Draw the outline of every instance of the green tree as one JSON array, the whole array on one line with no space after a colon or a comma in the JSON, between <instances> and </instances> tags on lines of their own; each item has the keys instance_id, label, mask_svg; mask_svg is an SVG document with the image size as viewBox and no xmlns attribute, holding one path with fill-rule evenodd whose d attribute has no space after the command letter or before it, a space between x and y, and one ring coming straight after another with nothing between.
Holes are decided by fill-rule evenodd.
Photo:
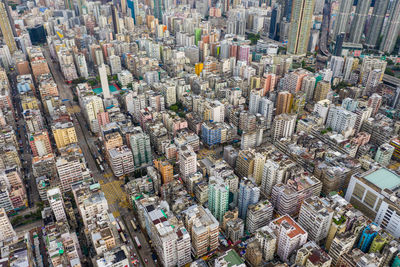
<instances>
[{"instance_id":1,"label":"green tree","mask_svg":"<svg viewBox=\"0 0 400 267\"><path fill-rule=\"evenodd\" d=\"M393 70L388 68L386 68L384 73L391 76L395 76L395 74Z\"/></svg>"}]
</instances>

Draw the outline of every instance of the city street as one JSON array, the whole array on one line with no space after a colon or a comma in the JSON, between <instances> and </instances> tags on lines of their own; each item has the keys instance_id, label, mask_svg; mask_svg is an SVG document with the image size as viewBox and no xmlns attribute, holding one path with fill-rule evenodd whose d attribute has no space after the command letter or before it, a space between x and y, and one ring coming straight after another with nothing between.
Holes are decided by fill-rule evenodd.
<instances>
[{"instance_id":1,"label":"city street","mask_svg":"<svg viewBox=\"0 0 400 267\"><path fill-rule=\"evenodd\" d=\"M98 154L89 148L96 146L94 145L96 138L92 136L85 120L81 113L72 113L72 115L78 140L88 166L92 173L95 181L100 182L107 188L109 184L118 179L112 175L104 175L99 170L95 161L94 153ZM140 230L134 232L132 226L130 225L130 221L133 217L132 212L127 209L129 208L121 207L119 201L115 201L116 199L110 200L108 199L110 211L115 215L121 215L116 217L125 221L124 225L129 229L128 233L129 233L128 243L134 248L131 254L135 253L140 256L141 266L156 266L151 256L152 253L150 247L143 234ZM44 47L43 51L58 88L61 99L68 99L68 101L63 102L70 108L74 106L73 95L72 89L65 83L58 66L53 63L48 47ZM133 239L135 235L139 237L142 247L141 249L137 249ZM103 163L105 169L105 173L112 173L107 164ZM148 259L148 263L145 263L144 259ZM106 158L102 154L103 159Z\"/></svg>"},{"instance_id":2,"label":"city street","mask_svg":"<svg viewBox=\"0 0 400 267\"><path fill-rule=\"evenodd\" d=\"M24 174L24 179L28 185L26 186L28 201L28 207L33 208L40 199L35 180L31 177L32 167L32 160L31 149L26 135L27 131L25 129L26 125L23 119L22 110L19 94L16 84L16 79L17 73L13 71L10 75L10 80L11 92L13 96L13 102L17 115L19 119L16 121L17 131L17 139L22 146L21 160L22 167Z\"/></svg>"}]
</instances>

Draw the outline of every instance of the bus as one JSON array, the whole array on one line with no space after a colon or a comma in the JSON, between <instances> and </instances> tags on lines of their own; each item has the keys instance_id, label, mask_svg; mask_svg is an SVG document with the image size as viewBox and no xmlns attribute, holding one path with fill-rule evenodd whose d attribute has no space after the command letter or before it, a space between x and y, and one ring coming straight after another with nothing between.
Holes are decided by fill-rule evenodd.
<instances>
[{"instance_id":1,"label":"bus","mask_svg":"<svg viewBox=\"0 0 400 267\"><path fill-rule=\"evenodd\" d=\"M133 220L130 220L131 223L134 230L135 231L137 231L137 227Z\"/></svg>"},{"instance_id":2,"label":"bus","mask_svg":"<svg viewBox=\"0 0 400 267\"><path fill-rule=\"evenodd\" d=\"M119 224L123 232L127 231L126 230L126 229L122 221L119 221Z\"/></svg>"},{"instance_id":3,"label":"bus","mask_svg":"<svg viewBox=\"0 0 400 267\"><path fill-rule=\"evenodd\" d=\"M126 243L127 241L125 237L123 232L120 232L120 236L123 242Z\"/></svg>"},{"instance_id":4,"label":"bus","mask_svg":"<svg viewBox=\"0 0 400 267\"><path fill-rule=\"evenodd\" d=\"M134 239L139 250L141 247L141 245L137 236L135 236Z\"/></svg>"},{"instance_id":5,"label":"bus","mask_svg":"<svg viewBox=\"0 0 400 267\"><path fill-rule=\"evenodd\" d=\"M96 158L96 162L99 167L101 165L100 162L99 158Z\"/></svg>"}]
</instances>

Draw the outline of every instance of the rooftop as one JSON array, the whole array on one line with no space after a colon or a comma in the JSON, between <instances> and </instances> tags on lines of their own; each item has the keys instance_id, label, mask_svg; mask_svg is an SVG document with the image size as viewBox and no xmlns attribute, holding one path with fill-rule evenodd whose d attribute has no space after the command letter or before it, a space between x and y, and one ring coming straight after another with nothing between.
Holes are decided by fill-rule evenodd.
<instances>
[{"instance_id":1,"label":"rooftop","mask_svg":"<svg viewBox=\"0 0 400 267\"><path fill-rule=\"evenodd\" d=\"M229 264L226 266L230 267L234 266L238 266L244 263L243 261L237 253L232 249L228 251L221 257Z\"/></svg>"},{"instance_id":2,"label":"rooftop","mask_svg":"<svg viewBox=\"0 0 400 267\"><path fill-rule=\"evenodd\" d=\"M372 183L381 189L389 189L393 191L398 187L400 186L400 176L392 172L385 168L380 168L364 176L364 178L368 181Z\"/></svg>"}]
</instances>

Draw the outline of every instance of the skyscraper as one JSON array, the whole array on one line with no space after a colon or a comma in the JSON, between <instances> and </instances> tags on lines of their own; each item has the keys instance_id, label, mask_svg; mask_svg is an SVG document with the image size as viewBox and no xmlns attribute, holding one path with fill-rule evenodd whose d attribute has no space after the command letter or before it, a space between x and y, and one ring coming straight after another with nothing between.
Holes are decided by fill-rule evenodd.
<instances>
[{"instance_id":1,"label":"skyscraper","mask_svg":"<svg viewBox=\"0 0 400 267\"><path fill-rule=\"evenodd\" d=\"M56 219L58 222L62 221L66 221L67 219L64 207L64 203L60 189L57 187L50 189L47 192L47 198L49 202L51 208L54 214Z\"/></svg>"},{"instance_id":2,"label":"skyscraper","mask_svg":"<svg viewBox=\"0 0 400 267\"><path fill-rule=\"evenodd\" d=\"M288 53L298 55L305 55L307 51L308 44L310 33L311 28L313 11L314 11L315 0L293 0L292 6L291 17L291 22L289 32L288 49Z\"/></svg>"},{"instance_id":3,"label":"skyscraper","mask_svg":"<svg viewBox=\"0 0 400 267\"><path fill-rule=\"evenodd\" d=\"M345 33L348 32L351 11L353 4L354 0L342 0L340 3L339 11L334 30L334 32L333 36L337 36L339 34L343 32Z\"/></svg>"},{"instance_id":4,"label":"skyscraper","mask_svg":"<svg viewBox=\"0 0 400 267\"><path fill-rule=\"evenodd\" d=\"M366 39L366 45L372 48L374 48L377 44L378 46L378 40L381 34L381 32L386 14L389 2L389 0L376 0L375 3L371 20L370 24L367 30Z\"/></svg>"},{"instance_id":5,"label":"skyscraper","mask_svg":"<svg viewBox=\"0 0 400 267\"><path fill-rule=\"evenodd\" d=\"M132 149L135 167L139 167L143 164L151 164L152 162L152 156L151 151L150 138L147 134L143 133L142 129L139 127L134 127L135 133L129 136L130 144Z\"/></svg>"},{"instance_id":6,"label":"skyscraper","mask_svg":"<svg viewBox=\"0 0 400 267\"><path fill-rule=\"evenodd\" d=\"M290 113L290 111L293 99L293 95L287 91L282 91L284 92L279 92L278 95L276 103L276 111L275 115L278 115L284 113Z\"/></svg>"},{"instance_id":7,"label":"skyscraper","mask_svg":"<svg viewBox=\"0 0 400 267\"><path fill-rule=\"evenodd\" d=\"M380 46L380 50L384 52L391 53L392 53L393 50L396 43L400 28L400 0L395 0L397 1L392 2L392 6L387 24L387 27L384 29L382 42L381 42Z\"/></svg>"},{"instance_id":8,"label":"skyscraper","mask_svg":"<svg viewBox=\"0 0 400 267\"><path fill-rule=\"evenodd\" d=\"M16 45L16 41L15 43L13 28L11 28L16 26L12 25L11 25L10 21L12 20L11 16L9 16L8 7L6 3L2 1L0 3L0 26L1 32L3 36L4 41L9 48L11 54L15 52L17 48Z\"/></svg>"},{"instance_id":9,"label":"skyscraper","mask_svg":"<svg viewBox=\"0 0 400 267\"><path fill-rule=\"evenodd\" d=\"M158 19L160 24L161 22L162 24L162 18L164 10L163 1L164 0L154 0L154 17Z\"/></svg>"},{"instance_id":10,"label":"skyscraper","mask_svg":"<svg viewBox=\"0 0 400 267\"><path fill-rule=\"evenodd\" d=\"M208 205L211 212L219 221L220 222L222 222L224 214L225 214L228 209L229 195L229 186L225 184L224 180L221 178L213 176L209 178L209 190Z\"/></svg>"},{"instance_id":11,"label":"skyscraper","mask_svg":"<svg viewBox=\"0 0 400 267\"><path fill-rule=\"evenodd\" d=\"M16 233L13 228L8 217L4 208L0 208L0 241L3 241L12 238L16 237Z\"/></svg>"},{"instance_id":12,"label":"skyscraper","mask_svg":"<svg viewBox=\"0 0 400 267\"><path fill-rule=\"evenodd\" d=\"M238 201L239 213L239 217L245 220L247 215L248 206L252 204L256 204L259 200L260 195L260 191L259 187L251 181L247 179L241 181L239 189L239 197Z\"/></svg>"},{"instance_id":13,"label":"skyscraper","mask_svg":"<svg viewBox=\"0 0 400 267\"><path fill-rule=\"evenodd\" d=\"M131 14L130 12L132 18L133 18L135 25L139 22L137 22L138 6L138 0L127 0L127 5L130 10ZM158 0L154 0L156 1Z\"/></svg>"},{"instance_id":14,"label":"skyscraper","mask_svg":"<svg viewBox=\"0 0 400 267\"><path fill-rule=\"evenodd\" d=\"M278 32L278 24L280 19L281 11L281 6L276 4L271 13L271 19L269 33L269 38L276 40Z\"/></svg>"},{"instance_id":15,"label":"skyscraper","mask_svg":"<svg viewBox=\"0 0 400 267\"><path fill-rule=\"evenodd\" d=\"M99 70L98 68L101 83L101 87L103 92L103 97L104 99L111 98L109 86L108 80L106 67L105 64L103 64L99 66Z\"/></svg>"},{"instance_id":16,"label":"skyscraper","mask_svg":"<svg viewBox=\"0 0 400 267\"><path fill-rule=\"evenodd\" d=\"M368 12L371 5L371 0L361 0L363 1L358 1L356 9L350 30L349 42L354 43L360 43L361 39L364 29L366 21L368 16Z\"/></svg>"}]
</instances>

